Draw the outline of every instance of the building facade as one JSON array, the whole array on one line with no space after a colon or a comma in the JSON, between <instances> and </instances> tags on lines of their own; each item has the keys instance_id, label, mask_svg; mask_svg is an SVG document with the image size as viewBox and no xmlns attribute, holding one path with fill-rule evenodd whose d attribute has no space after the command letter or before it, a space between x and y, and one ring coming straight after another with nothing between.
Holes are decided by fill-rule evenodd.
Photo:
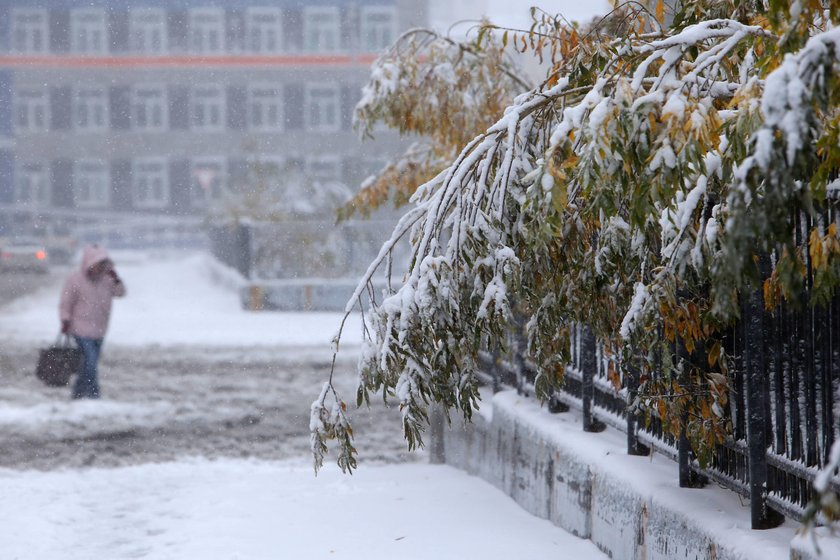
<instances>
[{"instance_id":1,"label":"building facade","mask_svg":"<svg viewBox=\"0 0 840 560\"><path fill-rule=\"evenodd\" d=\"M395 150L396 137L386 132L372 144L361 144L351 127L352 112L375 56L407 28L425 24L425 2L399 0L0 0L0 210L7 226L33 215L90 218L110 213L130 213L199 216L228 193L249 188L249 170L253 162L269 163L311 181L336 181L354 187Z\"/></svg>"}]
</instances>

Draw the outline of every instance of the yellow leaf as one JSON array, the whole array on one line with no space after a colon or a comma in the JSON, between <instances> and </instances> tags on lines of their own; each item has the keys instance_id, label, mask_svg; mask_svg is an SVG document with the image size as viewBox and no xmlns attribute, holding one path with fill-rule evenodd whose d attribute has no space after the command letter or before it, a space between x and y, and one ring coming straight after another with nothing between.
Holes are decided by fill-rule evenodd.
<instances>
[{"instance_id":1,"label":"yellow leaf","mask_svg":"<svg viewBox=\"0 0 840 560\"><path fill-rule=\"evenodd\" d=\"M771 311L775 308L776 304L775 292L775 287L772 278L769 278L764 281L763 288L765 308L767 311Z\"/></svg>"},{"instance_id":2,"label":"yellow leaf","mask_svg":"<svg viewBox=\"0 0 840 560\"><path fill-rule=\"evenodd\" d=\"M608 367L608 379L612 382L613 388L617 391L621 391L621 381L620 376L618 372L615 367L615 363L612 361L610 361Z\"/></svg>"},{"instance_id":3,"label":"yellow leaf","mask_svg":"<svg viewBox=\"0 0 840 560\"><path fill-rule=\"evenodd\" d=\"M657 126L657 122L655 117L654 117L653 113L648 113L648 117L651 133L656 133Z\"/></svg>"},{"instance_id":4,"label":"yellow leaf","mask_svg":"<svg viewBox=\"0 0 840 560\"><path fill-rule=\"evenodd\" d=\"M661 25L664 21L664 0L658 0L655 11L656 17Z\"/></svg>"},{"instance_id":5,"label":"yellow leaf","mask_svg":"<svg viewBox=\"0 0 840 560\"><path fill-rule=\"evenodd\" d=\"M822 252L822 241L816 228L811 230L809 242L809 252L811 259L813 269L819 269L820 267Z\"/></svg>"},{"instance_id":6,"label":"yellow leaf","mask_svg":"<svg viewBox=\"0 0 840 560\"><path fill-rule=\"evenodd\" d=\"M665 401L660 399L657 403L657 410L660 420L664 421L664 420L666 416L666 407L664 402Z\"/></svg>"},{"instance_id":7,"label":"yellow leaf","mask_svg":"<svg viewBox=\"0 0 840 560\"><path fill-rule=\"evenodd\" d=\"M710 367L713 367L718 361L720 359L721 345L719 341L716 341L711 347L708 353L708 363Z\"/></svg>"}]
</instances>

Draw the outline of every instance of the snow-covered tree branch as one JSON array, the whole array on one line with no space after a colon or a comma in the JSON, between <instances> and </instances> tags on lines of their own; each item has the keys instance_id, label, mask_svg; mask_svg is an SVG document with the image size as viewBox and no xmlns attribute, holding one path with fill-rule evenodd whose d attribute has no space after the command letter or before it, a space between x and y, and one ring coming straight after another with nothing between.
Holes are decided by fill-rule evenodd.
<instances>
[{"instance_id":1,"label":"snow-covered tree branch","mask_svg":"<svg viewBox=\"0 0 840 560\"><path fill-rule=\"evenodd\" d=\"M807 273L819 287L817 300L832 296L840 282L840 241L836 223L821 223L806 233L808 254L794 250L802 215L814 215L838 189L840 99L840 11L833 2L804 2L785 12L775 2L691 0L683 2L669 29L641 4L629 3L594 25L583 29L538 12L532 29L518 32L485 26L477 39L463 46L435 37L406 54L404 39L377 63L356 117L367 132L376 121L429 136L425 184L404 186L412 204L347 306L350 313L377 274L384 272L395 287L365 310L371 327L362 353L357 403L365 403L374 392L399 403L409 447L421 445L430 402L458 411L468 420L478 404L477 355L485 347L507 348L511 331L527 337L527 355L538 366L537 390L543 398L562 380L574 324L589 324L608 352L633 357L642 379L637 407L660 418L672 434L685 428L700 458L726 435L725 410L729 361L721 342L723 330L739 317L739 297L763 286L768 309L780 298L792 298ZM486 94L490 64L502 64L495 75L508 77L493 99L511 99L486 126L486 107L463 93L472 72ZM511 48L540 57L546 70L545 82L527 90L505 53ZM345 416L328 413L324 389L313 434L349 433ZM400 239L410 240L413 252L409 268L393 278L388 254ZM757 257L770 256L775 264L772 276L762 276ZM341 439L343 467L352 467L350 438ZM323 459L323 439L314 439L317 467ZM473 60L459 72L453 69L459 56ZM690 361L673 355L673 346L682 346ZM433 54L439 40L444 55Z\"/></svg>"}]
</instances>

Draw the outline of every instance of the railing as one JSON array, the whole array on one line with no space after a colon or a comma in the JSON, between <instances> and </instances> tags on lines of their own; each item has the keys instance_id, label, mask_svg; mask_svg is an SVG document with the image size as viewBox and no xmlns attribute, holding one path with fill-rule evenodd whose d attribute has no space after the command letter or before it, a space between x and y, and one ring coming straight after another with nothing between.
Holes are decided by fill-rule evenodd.
<instances>
[{"instance_id":1,"label":"railing","mask_svg":"<svg viewBox=\"0 0 840 560\"><path fill-rule=\"evenodd\" d=\"M731 431L724 443L716 446L709 464L702 468L694 455L685 432L676 438L664 430L655 411L644 423L629 407L636 397L638 378L627 364L612 364L621 377L620 390L608 379L609 360L587 327L578 327L572 337L572 359L566 370L564 386L549 399L548 410L559 413L571 406L581 410L584 431L600 431L606 424L626 433L628 454L648 454L650 448L678 462L680 486L699 487L709 480L749 498L753 529L770 528L781 522L782 515L802 521L809 503L814 497L813 482L817 473L827 463L830 448L840 434L840 296L836 295L827 305L811 305L811 285L808 280L797 306L782 303L770 313L764 309L763 295L759 290L743 298L740 322L725 336L725 347L735 364L729 371L730 393L723 420L731 422ZM506 385L532 395L536 369L517 352L509 361L487 353L481 355L483 377L496 388ZM836 474L829 483L832 489L840 493L840 478ZM835 216L824 215L825 224ZM810 229L809 219L802 231ZM681 357L688 357L683 348Z\"/></svg>"},{"instance_id":2,"label":"railing","mask_svg":"<svg viewBox=\"0 0 840 560\"><path fill-rule=\"evenodd\" d=\"M291 220L283 222L268 222L250 221L245 223L211 225L208 229L211 251L222 262L236 269L245 277L254 280L297 279L306 278L358 278L377 255L383 241L394 227L394 222L387 220L351 220L337 224L329 216L307 220ZM398 253L395 259L408 260Z\"/></svg>"}]
</instances>

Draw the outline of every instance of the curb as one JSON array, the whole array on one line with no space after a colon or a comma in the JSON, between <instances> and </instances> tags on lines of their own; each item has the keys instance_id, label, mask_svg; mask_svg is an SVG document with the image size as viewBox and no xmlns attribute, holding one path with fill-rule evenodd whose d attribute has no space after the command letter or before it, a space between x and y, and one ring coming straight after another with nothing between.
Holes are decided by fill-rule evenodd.
<instances>
[{"instance_id":1,"label":"curb","mask_svg":"<svg viewBox=\"0 0 840 560\"><path fill-rule=\"evenodd\" d=\"M590 540L612 558L631 560L709 559L720 560L800 560L840 558L840 539L821 530L816 534L822 557L815 554L812 539L795 535L799 524L789 521L777 528L763 531L750 530L750 508L733 493L712 485L699 489L679 488L676 464L661 456L643 457L626 455L626 436L610 428L600 433L583 433L576 412L553 415L532 399L518 396L515 391L504 391L482 402L482 410L473 415L472 423L464 425L458 418L447 428L441 412L434 413L431 434L432 460L446 463L483 478L513 498L525 510L577 536Z\"/></svg>"}]
</instances>

